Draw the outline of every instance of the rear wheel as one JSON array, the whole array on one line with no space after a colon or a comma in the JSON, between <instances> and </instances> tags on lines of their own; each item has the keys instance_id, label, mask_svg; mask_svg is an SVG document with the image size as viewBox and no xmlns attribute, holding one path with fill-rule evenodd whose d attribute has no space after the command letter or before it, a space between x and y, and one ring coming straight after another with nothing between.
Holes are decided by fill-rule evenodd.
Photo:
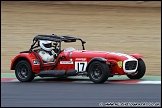
<instances>
[{"instance_id":1,"label":"rear wheel","mask_svg":"<svg viewBox=\"0 0 162 108\"><path fill-rule=\"evenodd\" d=\"M96 61L95 61L91 63L88 70L88 75L91 81L93 81L95 83L103 83L108 79L109 73L110 72L109 69L108 65L102 62Z\"/></svg>"},{"instance_id":2,"label":"rear wheel","mask_svg":"<svg viewBox=\"0 0 162 108\"><path fill-rule=\"evenodd\" d=\"M16 66L15 69L15 74L17 78L20 82L29 82L33 80L35 76L33 72L32 73L32 69L29 63L30 62L28 62L24 60L23 61L19 61Z\"/></svg>"},{"instance_id":3,"label":"rear wheel","mask_svg":"<svg viewBox=\"0 0 162 108\"><path fill-rule=\"evenodd\" d=\"M133 74L131 74L127 75L128 78L133 79L139 79L143 77L145 73L146 69L146 67L144 61L142 59L138 59L138 66L137 71Z\"/></svg>"}]
</instances>

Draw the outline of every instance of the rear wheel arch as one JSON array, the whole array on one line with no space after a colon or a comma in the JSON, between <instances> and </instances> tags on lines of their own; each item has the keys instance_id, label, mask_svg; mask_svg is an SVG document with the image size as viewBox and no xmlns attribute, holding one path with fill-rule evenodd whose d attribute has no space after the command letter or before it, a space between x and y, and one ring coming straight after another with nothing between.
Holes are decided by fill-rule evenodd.
<instances>
[{"instance_id":1,"label":"rear wheel arch","mask_svg":"<svg viewBox=\"0 0 162 108\"><path fill-rule=\"evenodd\" d=\"M19 57L21 58L18 58L15 60L13 65L11 69L14 70L15 70L15 68L18 62L21 61L26 61L31 65L29 60L28 59L24 57Z\"/></svg>"},{"instance_id":2,"label":"rear wheel arch","mask_svg":"<svg viewBox=\"0 0 162 108\"><path fill-rule=\"evenodd\" d=\"M33 80L35 76L35 74L33 73L31 65L29 61L22 59L18 61L15 67L15 74L17 78L20 82L29 82Z\"/></svg>"}]
</instances>

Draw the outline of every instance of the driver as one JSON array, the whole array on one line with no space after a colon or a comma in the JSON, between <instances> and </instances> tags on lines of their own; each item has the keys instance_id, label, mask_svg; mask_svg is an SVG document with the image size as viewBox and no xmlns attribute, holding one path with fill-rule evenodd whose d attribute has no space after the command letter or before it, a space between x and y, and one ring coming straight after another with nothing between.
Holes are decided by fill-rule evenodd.
<instances>
[{"instance_id":1,"label":"driver","mask_svg":"<svg viewBox=\"0 0 162 108\"><path fill-rule=\"evenodd\" d=\"M44 40L39 40L39 44L41 48L38 53L41 57L43 61L48 62L54 62L55 58L56 54L57 55L52 49L52 41Z\"/></svg>"}]
</instances>

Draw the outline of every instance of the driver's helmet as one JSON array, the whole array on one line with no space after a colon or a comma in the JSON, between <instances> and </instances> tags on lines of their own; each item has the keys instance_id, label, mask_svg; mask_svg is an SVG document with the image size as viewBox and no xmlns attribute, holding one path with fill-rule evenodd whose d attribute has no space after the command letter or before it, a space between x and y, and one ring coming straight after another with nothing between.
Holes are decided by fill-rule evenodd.
<instances>
[{"instance_id":1,"label":"driver's helmet","mask_svg":"<svg viewBox=\"0 0 162 108\"><path fill-rule=\"evenodd\" d=\"M52 41L44 40L39 40L39 44L42 49L46 51L51 51L52 49Z\"/></svg>"}]
</instances>

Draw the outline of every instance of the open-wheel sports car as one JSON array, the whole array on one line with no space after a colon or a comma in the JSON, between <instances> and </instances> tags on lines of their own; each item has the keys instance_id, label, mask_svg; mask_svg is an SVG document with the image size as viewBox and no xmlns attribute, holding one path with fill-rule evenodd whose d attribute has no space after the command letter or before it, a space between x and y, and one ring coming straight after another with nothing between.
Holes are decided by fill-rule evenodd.
<instances>
[{"instance_id":1,"label":"open-wheel sports car","mask_svg":"<svg viewBox=\"0 0 162 108\"><path fill-rule=\"evenodd\" d=\"M34 37L32 44L29 50L27 51L23 51L21 52L12 59L11 65L10 69L15 71L16 78L21 82L29 82L33 80L36 76L45 77L65 77L65 78L69 76L78 76L80 75L89 77L92 82L97 83L103 83L108 80L109 77L113 77L115 75L126 75L128 78L133 79L139 79L143 77L146 69L144 61L142 59L143 56L139 54L129 54L131 55L120 53L115 52L99 51L93 51L85 50L84 44L86 43L86 42L79 38L70 36L59 36L55 34L51 34L53 35L38 35ZM55 52L58 56L55 56L55 60L51 62L45 62L38 53L39 48L40 50L39 40L45 40L52 41L52 47ZM72 47L68 48L62 49L61 44L63 42L68 43L72 43L77 41L81 41L82 48L81 50L77 50Z\"/></svg>"}]
</instances>

